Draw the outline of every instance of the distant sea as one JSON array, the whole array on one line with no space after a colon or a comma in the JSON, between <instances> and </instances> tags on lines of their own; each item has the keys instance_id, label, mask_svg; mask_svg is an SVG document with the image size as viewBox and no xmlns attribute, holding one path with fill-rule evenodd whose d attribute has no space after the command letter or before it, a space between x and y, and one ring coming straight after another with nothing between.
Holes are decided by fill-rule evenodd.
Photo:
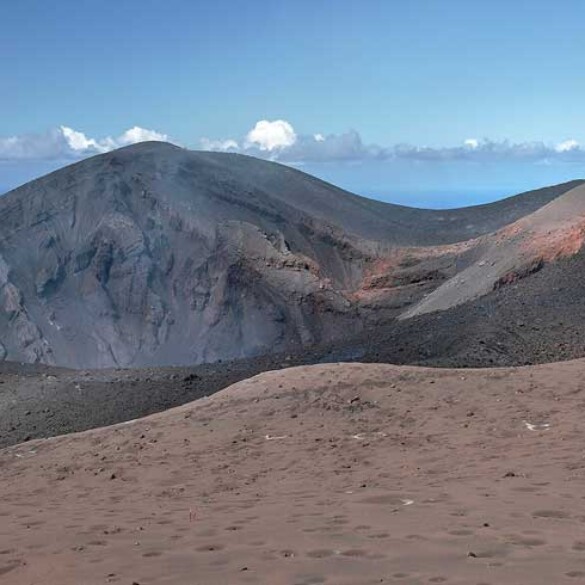
<instances>
[{"instance_id":1,"label":"distant sea","mask_svg":"<svg viewBox=\"0 0 585 585\"><path fill-rule=\"evenodd\" d=\"M511 189L485 190L478 189L460 190L453 191L435 190L392 191L364 189L355 192L366 197L391 203L413 207L436 209L443 209L478 205L493 202L517 194L522 191Z\"/></svg>"}]
</instances>

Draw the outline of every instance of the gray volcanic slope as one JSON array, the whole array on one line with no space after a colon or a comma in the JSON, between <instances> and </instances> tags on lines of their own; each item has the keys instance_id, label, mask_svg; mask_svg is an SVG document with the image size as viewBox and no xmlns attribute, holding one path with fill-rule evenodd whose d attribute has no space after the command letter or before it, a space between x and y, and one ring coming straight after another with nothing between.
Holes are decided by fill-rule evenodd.
<instances>
[{"instance_id":1,"label":"gray volcanic slope","mask_svg":"<svg viewBox=\"0 0 585 585\"><path fill-rule=\"evenodd\" d=\"M381 203L355 196L293 169L240 155L188 151L165 143L139 144L80 162L16 189L0 199L0 358L83 368L197 363L288 350L337 339L365 327L346 291L357 290L373 262L399 247L450 244L490 233L531 213L578 185L579 181L514 197L494 204L449 211L420 210Z\"/></svg>"}]
</instances>

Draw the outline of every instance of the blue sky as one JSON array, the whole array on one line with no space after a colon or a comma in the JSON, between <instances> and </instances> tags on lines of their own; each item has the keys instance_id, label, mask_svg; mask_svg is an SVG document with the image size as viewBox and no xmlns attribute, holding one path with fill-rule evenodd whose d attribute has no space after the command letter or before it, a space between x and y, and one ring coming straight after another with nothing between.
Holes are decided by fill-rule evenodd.
<instances>
[{"instance_id":1,"label":"blue sky","mask_svg":"<svg viewBox=\"0 0 585 585\"><path fill-rule=\"evenodd\" d=\"M370 0L289 1L107 0L100 2L83 0L22 0L2 4L0 32L0 187L10 187L80 157L144 137L163 136L187 147L230 148L295 165L357 192L414 205L463 205L546 184L585 176L585 77L580 73L585 49L585 2L573 0L548 1ZM288 124L266 128L250 141L251 130L262 120ZM59 135L63 126L84 135ZM125 133L128 129L137 127L157 133Z\"/></svg>"}]
</instances>

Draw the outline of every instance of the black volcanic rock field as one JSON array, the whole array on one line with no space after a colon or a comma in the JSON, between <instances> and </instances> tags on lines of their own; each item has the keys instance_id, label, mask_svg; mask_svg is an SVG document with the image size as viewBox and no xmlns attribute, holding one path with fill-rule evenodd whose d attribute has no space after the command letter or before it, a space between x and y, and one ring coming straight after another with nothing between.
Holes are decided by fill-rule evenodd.
<instances>
[{"instance_id":1,"label":"black volcanic rock field","mask_svg":"<svg viewBox=\"0 0 585 585\"><path fill-rule=\"evenodd\" d=\"M186 367L167 367L126 369L73 370L48 366L8 362L0 363L0 449L13 444L110 425L142 417L209 396L235 383L252 377L262 372L283 369L327 359L327 352L321 349L318 353L309 351L293 355L269 355L232 361Z\"/></svg>"}]
</instances>

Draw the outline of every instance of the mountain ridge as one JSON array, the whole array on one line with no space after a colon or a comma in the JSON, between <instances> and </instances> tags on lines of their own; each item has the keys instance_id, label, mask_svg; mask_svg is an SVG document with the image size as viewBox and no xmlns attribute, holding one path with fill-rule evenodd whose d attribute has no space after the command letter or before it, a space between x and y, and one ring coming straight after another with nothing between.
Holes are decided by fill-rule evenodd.
<instances>
[{"instance_id":1,"label":"mountain ridge","mask_svg":"<svg viewBox=\"0 0 585 585\"><path fill-rule=\"evenodd\" d=\"M351 221L352 217L344 207L341 212L332 212L332 207L339 207L339 195L353 202L353 211L366 209L370 213L382 214L384 221L390 221L392 227L398 228L406 222L409 230L413 228L412 224L431 217L435 228L444 223L449 224L458 223L457 229L466 229L462 224L468 219L468 215L478 212L488 216L489 225L483 227L467 226L467 231L458 237L465 239L493 231L537 209L567 191L585 182L582 178L549 187L532 190L484 204L442 210L419 208L380 201L352 193L295 168L272 161L267 161L243 154L202 151L193 151L165 142L150 141L124 147L108 153L96 155L52 172L8 192L3 197L14 197L59 177L64 171L75 172L95 163L114 161L113 168L116 164L129 163L133 157L143 157L149 154L161 157L165 151L174 153L194 162L217 166L222 163L221 171L234 167L233 162L243 163L248 174L253 170L258 176L263 170L276 169L283 174L276 177L279 182L289 177L300 178L322 189L320 195L326 194L327 203L334 203L325 209L329 215L339 217L344 213L344 220ZM454 243L453 236L436 230L439 236L429 244ZM301 201L305 206L311 203L305 196ZM399 219L388 216L395 213L403 214ZM339 226L352 232L351 224ZM300 205L302 210L315 212L314 208L304 208ZM409 241L392 242L407 246ZM241 171L236 177L242 179ZM357 230L356 235L365 236ZM123 159L116 162L117 156ZM282 202L284 196L278 196Z\"/></svg>"},{"instance_id":2,"label":"mountain ridge","mask_svg":"<svg viewBox=\"0 0 585 585\"><path fill-rule=\"evenodd\" d=\"M527 216L582 184L577 181L520 195L491 204L453 210L419 210L376 201L354 195L290 167L242 155L190 151L165 143L152 142L138 144L87 159L31 182L0 198L0 358L75 367L178 365L248 357L274 351L292 351L341 339L396 317L431 293L444 280L454 277L468 256L459 252L474 238L481 238Z\"/></svg>"}]
</instances>

